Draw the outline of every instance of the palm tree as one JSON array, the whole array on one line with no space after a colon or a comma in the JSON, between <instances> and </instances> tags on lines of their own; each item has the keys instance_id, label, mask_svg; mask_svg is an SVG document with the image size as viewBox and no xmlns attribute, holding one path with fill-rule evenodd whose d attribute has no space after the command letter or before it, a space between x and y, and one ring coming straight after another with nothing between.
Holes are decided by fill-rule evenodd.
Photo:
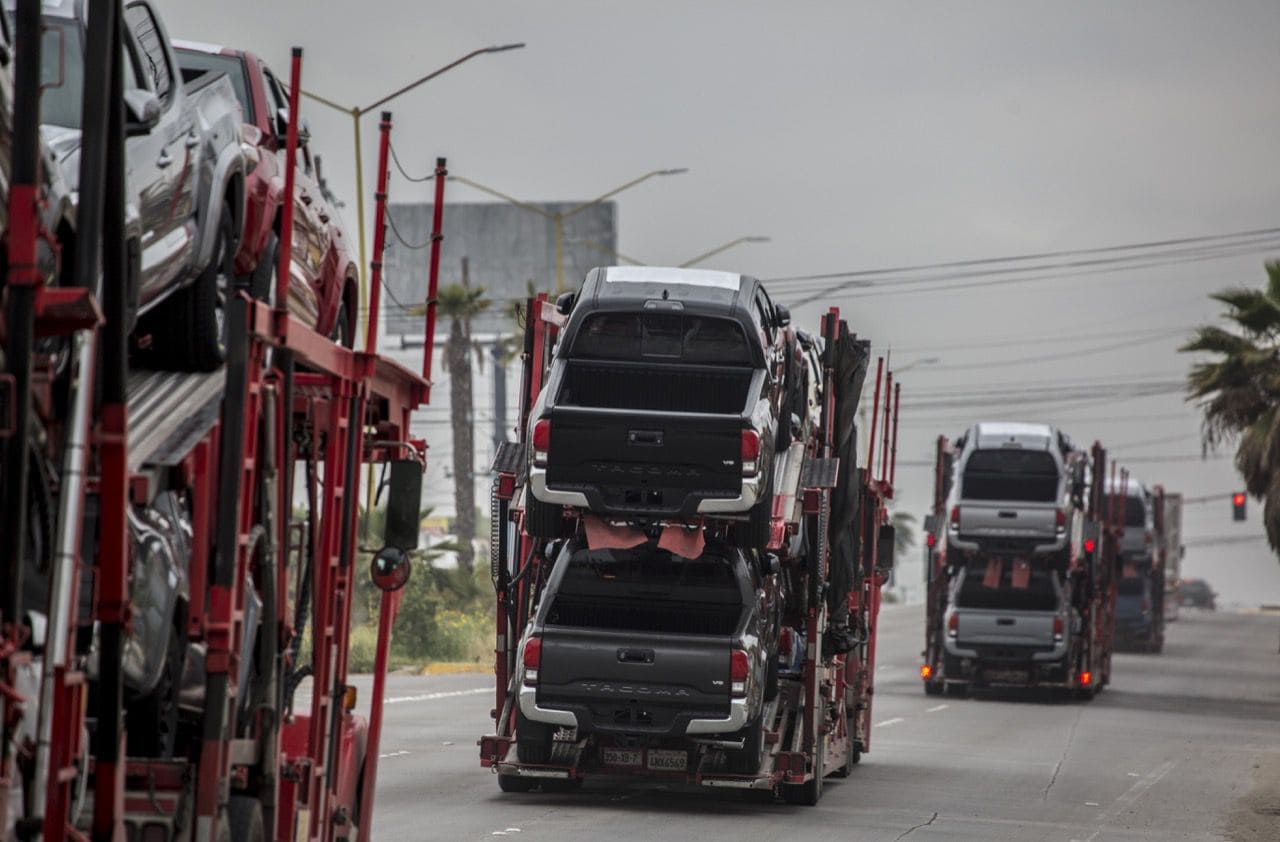
<instances>
[{"instance_id":1,"label":"palm tree","mask_svg":"<svg viewBox=\"0 0 1280 842\"><path fill-rule=\"evenodd\" d=\"M1181 351L1213 354L1217 358L1193 364L1188 377L1189 400L1197 401L1203 414L1202 437L1206 450L1237 441L1235 463L1250 494L1264 501L1263 516L1269 542L1274 551L1280 552L1280 260L1265 263L1268 280L1265 289L1231 288L1210 296L1228 306L1225 315L1234 324L1228 329L1214 325L1201 326Z\"/></svg>"},{"instance_id":2,"label":"palm tree","mask_svg":"<svg viewBox=\"0 0 1280 842\"><path fill-rule=\"evenodd\" d=\"M476 504L475 500L473 395L471 360L476 348L471 335L471 319L489 307L490 301L484 297L484 289L469 286L468 260L464 256L462 264L462 283L445 286L439 290L437 299L440 316L451 320L449 337L444 350L443 365L450 375L450 415L453 451L452 457L459 565L469 571L474 569L473 543L476 533Z\"/></svg>"},{"instance_id":3,"label":"palm tree","mask_svg":"<svg viewBox=\"0 0 1280 842\"><path fill-rule=\"evenodd\" d=\"M916 519L912 514L905 512L894 512L891 516L891 523L895 530L894 536L895 548L894 552L895 558L900 559L915 545L915 538L913 529Z\"/></svg>"}]
</instances>

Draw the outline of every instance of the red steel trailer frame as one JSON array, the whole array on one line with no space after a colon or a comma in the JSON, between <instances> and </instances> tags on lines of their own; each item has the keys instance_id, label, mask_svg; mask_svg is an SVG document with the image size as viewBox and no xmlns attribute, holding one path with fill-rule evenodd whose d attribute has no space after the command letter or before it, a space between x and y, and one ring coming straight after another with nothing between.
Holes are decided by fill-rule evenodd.
<instances>
[{"instance_id":1,"label":"red steel trailer frame","mask_svg":"<svg viewBox=\"0 0 1280 842\"><path fill-rule=\"evenodd\" d=\"M230 824L260 810L266 838L324 840L369 836L384 683L375 681L369 726L353 712L355 692L347 683L349 637L356 568L357 480L360 466L409 458L425 466L426 443L410 438L410 414L427 400L429 384L422 376L376 354L377 296L370 310L367 350L352 352L291 318L287 309L292 203L284 203L276 310L239 292L227 302L228 352L220 412L168 473L169 482L188 491L191 511L190 616L184 630L186 641L204 644L206 683L203 712L187 754L170 759L126 757L118 646L131 615L126 509L148 499L150 475L129 470L129 428L123 381L99 383L93 378L93 341L103 318L91 289L43 287L23 256L34 253L35 199L33 181L16 184L8 253L18 258L5 295L31 298L31 331L15 330L11 319L4 337L6 355L30 361L36 337L73 337L87 362L71 395L101 394L102 407L76 448L75 423L47 417L71 452L65 463L85 468L84 484L63 476L63 492L97 500L101 529L96 545L80 545L80 519L58 525L75 539L73 554L96 552L92 617L100 628L94 744L86 747L86 652L76 650L75 562L57 636L62 646L43 655L57 664L41 695L53 711L43 798L34 806L42 825L20 825L20 834L42 833L45 840L142 838L211 840L231 838ZM0 618L0 738L6 748L0 773L0 828L5 828L13 764L7 749L20 717L35 714L38 700L24 698L12 686L13 669L30 661L13 608ZM291 555L311 593L302 612L310 612L312 695L305 711L293 714L291 696L301 672L294 660L307 623L289 599ZM246 632L246 598L253 588L263 604L255 661L263 654L250 708L242 708L241 651ZM297 143L302 50L293 50L285 193L291 195ZM106 284L106 340L120 343L116 358L123 370L123 293ZM308 463L305 493L314 506L311 531L291 522L297 466ZM379 620L378 663L384 669L399 594L384 593ZM92 830L77 823L71 811L76 783L91 779ZM385 212L390 113L383 113L377 218ZM102 44L110 44L121 6L113 1L94 5L94 25L106 29ZM35 406L18 410L41 413L50 407L48 382L40 381ZM109 207L103 250L109 274L114 247ZM107 199L119 193L121 172L106 171Z\"/></svg>"},{"instance_id":2,"label":"red steel trailer frame","mask_svg":"<svg viewBox=\"0 0 1280 842\"><path fill-rule=\"evenodd\" d=\"M789 610L792 620L804 630L806 658L800 678L782 681L779 697L765 708L766 759L756 775L726 773L714 746L697 745L683 772L643 771L644 776L702 785L780 792L789 800L810 805L819 800L825 775L848 775L870 744L877 622L881 589L889 572L876 564L882 538L892 543L886 501L893 499L898 393L880 360L872 418L884 415L879 441L873 423L866 469L840 465L835 453L835 394L832 355L826 355L821 424L809 441L795 444L804 467L794 470L795 486L784 486L775 493L771 550L783 554L783 563L802 567L809 596L802 608ZM525 532L521 475L529 413L544 385L561 316L544 293L527 301L518 439L501 447L496 457L492 500L491 571L496 591L494 732L478 739L481 766L495 771L504 787L527 789L532 783L571 785L592 774L635 775L636 768L610 767L584 749L585 739L565 756L539 766L515 760L514 681L520 636L533 614L551 565L539 542ZM849 594L849 624L866 632L847 654L823 655L823 637L827 624L827 604L819 585L827 580L830 550L825 536L837 470L856 470L863 522L858 584ZM816 548L806 558L786 558L787 540L799 531L803 517L820 526ZM834 307L822 316L822 332L828 349L847 327ZM507 782L522 779L520 788ZM704 520L703 529L717 528Z\"/></svg>"}]
</instances>

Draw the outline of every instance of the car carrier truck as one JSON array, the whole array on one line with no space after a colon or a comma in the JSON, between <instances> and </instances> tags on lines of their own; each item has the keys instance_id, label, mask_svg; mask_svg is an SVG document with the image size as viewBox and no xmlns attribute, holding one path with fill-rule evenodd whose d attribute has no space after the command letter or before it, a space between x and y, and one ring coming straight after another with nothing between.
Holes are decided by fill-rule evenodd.
<instances>
[{"instance_id":1,"label":"car carrier truck","mask_svg":"<svg viewBox=\"0 0 1280 842\"><path fill-rule=\"evenodd\" d=\"M370 575L383 591L377 663L384 673L391 623L416 541L425 443L409 438L410 413L427 399L429 384L419 375L376 355L373 329L365 352L351 351L236 287L227 298L227 364L210 372L176 373L143 369L128 355L130 262L125 234L124 113L120 75L108 70L122 43L126 15L118 0L92 3L87 30L84 124L74 286L49 286L34 266L40 2L19 0L14 177L0 401L0 489L5 551L0 560L0 831L6 839L323 840L369 837L381 717L382 680L376 677L367 720L358 714L346 671L355 576ZM357 564L357 481L364 465L390 471L387 531L368 573ZM294 171L302 50L293 51L286 177ZM377 218L384 216L390 115L383 113ZM285 206L279 261L288 267L292 226ZM293 696L304 679L313 682L309 703L295 705ZM303 636L310 636L310 657L300 655ZM378 301L372 298L370 322L376 326Z\"/></svg>"},{"instance_id":2,"label":"car carrier truck","mask_svg":"<svg viewBox=\"0 0 1280 842\"><path fill-rule=\"evenodd\" d=\"M723 416L736 445L756 432L769 435L775 463L758 497L771 507L767 528L743 529L745 510L698 511L696 503L643 507L644 495L617 508L561 498L554 538L530 534L530 507L540 505L528 468L531 459L555 466L570 443L552 435L538 436L538 414L564 397L544 393L563 384L552 354L576 354L576 346L556 351L557 334L570 307L566 298L557 307L541 297L530 301L525 335L522 413L517 436L496 454L493 499L492 573L497 595L494 732L479 739L481 765L494 770L502 791L566 789L597 775L632 775L708 786L741 788L803 804L818 802L826 775L847 776L871 743L871 709L880 590L892 566L893 537L884 503L893 496L897 393L881 363L876 376L875 413L865 463L859 468L854 419L869 360L869 344L855 338L834 308L822 317L819 370L809 364L804 339L782 335L786 320L775 319L783 356L795 353L797 365L751 373L759 358L743 356L744 376L766 395L768 383L801 396L800 412L784 433L752 425L737 409ZM673 398L667 407L648 410L642 427L654 449L698 407ZM674 290L680 284L709 282L677 270L647 269L658 302L698 297L698 291ZM619 397L633 387L655 396L661 384L643 378L610 384ZM806 382L782 377L813 377L817 423L806 423ZM748 456L735 451L723 456L737 488ZM756 288L728 275L710 281L733 293ZM613 424L584 414L579 422L601 431ZM676 323L674 341L697 332ZM594 310L569 315L589 325ZM585 487L609 480L591 475L581 481ZM626 424L615 438L625 448Z\"/></svg>"}]
</instances>

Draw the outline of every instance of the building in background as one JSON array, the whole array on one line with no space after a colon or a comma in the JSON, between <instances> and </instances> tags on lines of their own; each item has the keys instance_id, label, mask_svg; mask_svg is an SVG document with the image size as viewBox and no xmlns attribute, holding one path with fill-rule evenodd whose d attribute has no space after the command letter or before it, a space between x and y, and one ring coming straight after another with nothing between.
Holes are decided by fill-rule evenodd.
<instances>
[{"instance_id":1,"label":"building in background","mask_svg":"<svg viewBox=\"0 0 1280 842\"><path fill-rule=\"evenodd\" d=\"M556 272L555 226L552 219L519 207L496 203L446 203L440 269L440 286L462 282L462 258L467 258L470 285L483 288L492 303L488 311L472 320L473 343L480 349L472 358L476 499L482 509L487 507L491 478L488 472L498 443L513 437L519 398L519 359L503 362L500 347L517 329L510 315L512 305L526 298L530 283L536 291L554 291ZM425 323L420 309L426 298L432 204L390 204L384 272L379 351L411 368L420 367ZM449 335L449 321L443 317L437 322L431 379L433 383L431 405L413 414L412 434L430 441L423 502L435 515L453 516L454 506L448 372L443 370L444 346ZM603 202L564 220L563 264L566 289L576 289L591 267L614 264L617 239L615 203ZM551 215L578 205L574 202L536 204Z\"/></svg>"}]
</instances>

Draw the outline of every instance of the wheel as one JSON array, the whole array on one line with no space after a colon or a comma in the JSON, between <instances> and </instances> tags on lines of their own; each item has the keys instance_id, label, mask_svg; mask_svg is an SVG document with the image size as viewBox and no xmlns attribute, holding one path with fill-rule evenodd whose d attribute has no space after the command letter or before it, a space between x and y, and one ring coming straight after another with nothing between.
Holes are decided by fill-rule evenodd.
<instances>
[{"instance_id":1,"label":"wheel","mask_svg":"<svg viewBox=\"0 0 1280 842\"><path fill-rule=\"evenodd\" d=\"M163 759L171 759L175 756L179 718L178 693L185 661L186 647L185 638L177 628L171 628L167 653L160 677L152 692L129 703L126 710L127 746L129 756Z\"/></svg>"},{"instance_id":2,"label":"wheel","mask_svg":"<svg viewBox=\"0 0 1280 842\"><path fill-rule=\"evenodd\" d=\"M774 653L769 659L769 665L767 671L763 693L763 697L766 702L774 700L777 696L779 691L779 661L778 654Z\"/></svg>"},{"instance_id":3,"label":"wheel","mask_svg":"<svg viewBox=\"0 0 1280 842\"><path fill-rule=\"evenodd\" d=\"M731 772L738 774L754 774L759 771L764 761L765 747L763 718L761 716L743 728L740 733L744 740L744 747L739 750L729 750L728 755L728 765Z\"/></svg>"},{"instance_id":4,"label":"wheel","mask_svg":"<svg viewBox=\"0 0 1280 842\"><path fill-rule=\"evenodd\" d=\"M526 793L531 791L535 784L535 779L521 777L514 775L507 775L499 773L497 777L500 790L505 793Z\"/></svg>"},{"instance_id":5,"label":"wheel","mask_svg":"<svg viewBox=\"0 0 1280 842\"><path fill-rule=\"evenodd\" d=\"M335 319L335 323L329 337L333 341L349 349L354 348L355 340L355 332L352 326L345 296L339 305Z\"/></svg>"},{"instance_id":6,"label":"wheel","mask_svg":"<svg viewBox=\"0 0 1280 842\"><path fill-rule=\"evenodd\" d=\"M845 743L846 747L843 764L831 772L831 776L839 778L847 778L851 775L853 768L860 760L861 754L856 745L856 740L851 733L846 736ZM852 725L852 721L848 724Z\"/></svg>"},{"instance_id":7,"label":"wheel","mask_svg":"<svg viewBox=\"0 0 1280 842\"><path fill-rule=\"evenodd\" d=\"M240 690L243 703L240 726L245 736L250 736L256 710L266 708L274 710L276 704L274 678L278 668L279 647L276 591L277 579L276 555L269 546L269 537L264 527L257 524L248 535L250 567L248 587L253 588L262 602L249 675L249 686ZM277 719L272 715L266 720L273 723Z\"/></svg>"},{"instance_id":8,"label":"wheel","mask_svg":"<svg viewBox=\"0 0 1280 842\"><path fill-rule=\"evenodd\" d=\"M521 763L538 764L547 764L550 759L552 732L550 726L529 720L517 709L516 716L516 740L517 758Z\"/></svg>"},{"instance_id":9,"label":"wheel","mask_svg":"<svg viewBox=\"0 0 1280 842\"><path fill-rule=\"evenodd\" d=\"M557 504L545 503L539 500L530 492L526 490L525 501L525 529L529 535L539 538L555 538L560 537L564 530L563 507Z\"/></svg>"},{"instance_id":10,"label":"wheel","mask_svg":"<svg viewBox=\"0 0 1280 842\"><path fill-rule=\"evenodd\" d=\"M228 823L231 833L231 838L239 842L265 842L266 837L262 807L259 799L241 795L233 795L230 799L228 811Z\"/></svg>"},{"instance_id":11,"label":"wheel","mask_svg":"<svg viewBox=\"0 0 1280 842\"><path fill-rule=\"evenodd\" d=\"M823 788L825 747L825 737L820 735L815 748L814 769L814 776L803 784L784 785L782 789L783 798L788 803L806 806L815 806L821 798Z\"/></svg>"},{"instance_id":12,"label":"wheel","mask_svg":"<svg viewBox=\"0 0 1280 842\"><path fill-rule=\"evenodd\" d=\"M172 306L178 311L172 323L171 348L182 354L188 368L201 371L214 371L224 362L226 355L226 308L231 293L230 280L233 276L233 263L236 239L234 220L230 207L224 204L218 228L213 257L192 285L172 296Z\"/></svg>"},{"instance_id":13,"label":"wheel","mask_svg":"<svg viewBox=\"0 0 1280 842\"><path fill-rule=\"evenodd\" d=\"M770 542L772 531L772 521L773 493L769 491L750 509L744 539L744 546L759 549L766 549Z\"/></svg>"}]
</instances>

